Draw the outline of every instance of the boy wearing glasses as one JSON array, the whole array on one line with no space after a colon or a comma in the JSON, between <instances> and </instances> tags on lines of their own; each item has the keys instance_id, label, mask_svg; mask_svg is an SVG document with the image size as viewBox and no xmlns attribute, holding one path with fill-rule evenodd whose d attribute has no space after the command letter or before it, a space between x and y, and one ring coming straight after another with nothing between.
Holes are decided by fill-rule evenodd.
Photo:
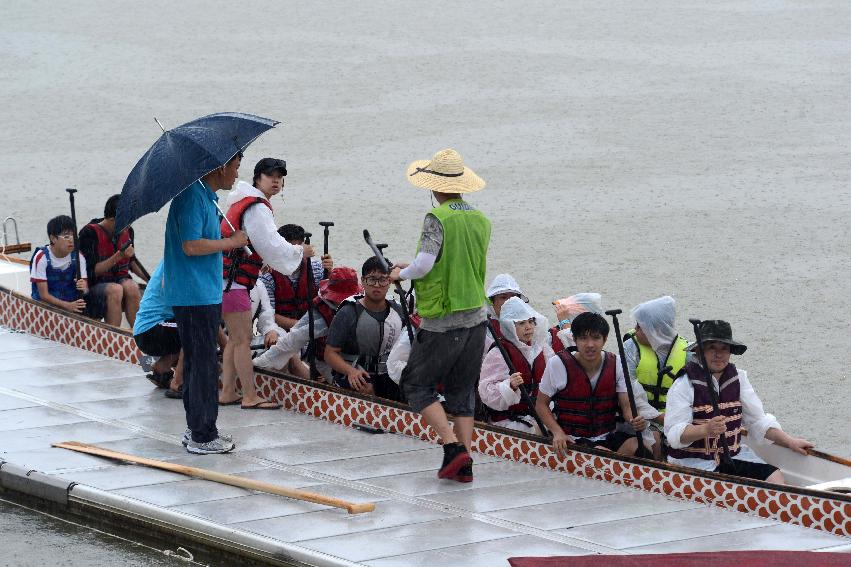
<instances>
[{"instance_id":1,"label":"boy wearing glasses","mask_svg":"<svg viewBox=\"0 0 851 567\"><path fill-rule=\"evenodd\" d=\"M362 271L363 296L356 296L343 302L333 319L329 330L325 352L325 360L333 370L334 383L340 387L401 402L400 389L390 378L387 372L387 358L393 345L401 334L403 325L401 306L393 300L386 298L391 279L376 257L371 257L363 264Z\"/></svg>"},{"instance_id":2,"label":"boy wearing glasses","mask_svg":"<svg viewBox=\"0 0 851 567\"><path fill-rule=\"evenodd\" d=\"M75 227L72 219L64 214L50 220L47 225L47 231L49 238L49 245L37 248L31 260L30 269L32 287L31 294L32 298L75 313L84 313L86 309L86 301L80 297L88 291L85 258L74 252L74 237ZM75 270L79 262L79 271Z\"/></svg>"}]
</instances>

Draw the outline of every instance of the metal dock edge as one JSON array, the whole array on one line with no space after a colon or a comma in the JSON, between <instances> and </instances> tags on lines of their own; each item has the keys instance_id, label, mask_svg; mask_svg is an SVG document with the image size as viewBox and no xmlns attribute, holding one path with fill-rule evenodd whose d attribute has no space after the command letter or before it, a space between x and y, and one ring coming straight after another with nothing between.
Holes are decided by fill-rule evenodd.
<instances>
[{"instance_id":1,"label":"metal dock edge","mask_svg":"<svg viewBox=\"0 0 851 567\"><path fill-rule=\"evenodd\" d=\"M240 564L303 565L315 567L363 567L361 564L264 536L224 526L199 518L89 486L72 482L8 462L0 460L0 494L7 494L13 501L24 501L50 513L86 518L85 525L107 527L112 531L130 532L175 546L186 540L226 555L217 555L221 564L229 563L228 558L240 560Z\"/></svg>"}]
</instances>

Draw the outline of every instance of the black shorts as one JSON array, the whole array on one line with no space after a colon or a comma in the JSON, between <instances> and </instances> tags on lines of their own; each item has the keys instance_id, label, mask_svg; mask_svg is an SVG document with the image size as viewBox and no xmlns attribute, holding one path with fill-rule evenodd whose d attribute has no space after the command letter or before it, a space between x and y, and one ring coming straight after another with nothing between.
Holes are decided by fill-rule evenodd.
<instances>
[{"instance_id":1,"label":"black shorts","mask_svg":"<svg viewBox=\"0 0 851 567\"><path fill-rule=\"evenodd\" d=\"M446 411L458 417L473 417L476 403L476 386L479 378L484 350L485 322L470 328L456 329L444 332L434 332L420 329L415 338L407 365L403 371L400 382L402 392L413 410L419 412L438 400L436 388L439 382L443 384Z\"/></svg>"},{"instance_id":2,"label":"black shorts","mask_svg":"<svg viewBox=\"0 0 851 567\"><path fill-rule=\"evenodd\" d=\"M734 466L732 467L722 462L714 471L719 473L732 475L759 480L765 480L779 468L769 464L745 461L733 458L732 461Z\"/></svg>"},{"instance_id":3,"label":"black shorts","mask_svg":"<svg viewBox=\"0 0 851 567\"><path fill-rule=\"evenodd\" d=\"M106 289L109 284L105 282L101 282L94 285L90 288L85 298L86 302L86 307L84 314L88 317L99 320L104 318L106 314Z\"/></svg>"},{"instance_id":4,"label":"black shorts","mask_svg":"<svg viewBox=\"0 0 851 567\"><path fill-rule=\"evenodd\" d=\"M603 439L595 441L587 438L576 438L574 442L579 445L590 447L596 447L601 446L615 452L628 440L635 437L634 433L633 435L618 431L610 433Z\"/></svg>"},{"instance_id":5,"label":"black shorts","mask_svg":"<svg viewBox=\"0 0 851 567\"><path fill-rule=\"evenodd\" d=\"M156 325L143 333L133 336L138 348L147 355L160 357L179 353L181 349L181 344L176 324L172 321L165 321Z\"/></svg>"}]
</instances>

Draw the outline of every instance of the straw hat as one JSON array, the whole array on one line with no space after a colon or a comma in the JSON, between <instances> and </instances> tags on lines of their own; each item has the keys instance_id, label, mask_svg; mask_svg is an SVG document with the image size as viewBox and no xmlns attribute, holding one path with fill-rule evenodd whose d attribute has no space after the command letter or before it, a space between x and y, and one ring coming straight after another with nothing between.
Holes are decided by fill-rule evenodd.
<instances>
[{"instance_id":1,"label":"straw hat","mask_svg":"<svg viewBox=\"0 0 851 567\"><path fill-rule=\"evenodd\" d=\"M407 178L414 186L436 192L454 194L462 194L476 192L485 187L485 182L470 169L464 166L462 157L454 149L446 149L436 153L431 160L417 160L409 165L407 171Z\"/></svg>"}]
</instances>

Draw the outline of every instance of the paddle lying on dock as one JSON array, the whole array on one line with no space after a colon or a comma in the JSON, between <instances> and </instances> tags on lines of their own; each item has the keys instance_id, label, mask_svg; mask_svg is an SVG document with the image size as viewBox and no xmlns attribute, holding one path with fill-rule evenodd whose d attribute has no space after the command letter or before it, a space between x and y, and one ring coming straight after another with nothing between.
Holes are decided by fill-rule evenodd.
<instances>
[{"instance_id":1,"label":"paddle lying on dock","mask_svg":"<svg viewBox=\"0 0 851 567\"><path fill-rule=\"evenodd\" d=\"M350 514L356 514L374 511L375 503L354 503L339 499L305 491L283 487L264 482L205 469L188 466L136 456L91 445L74 441L54 443L54 447L130 462L198 478L251 490L260 491L283 496L294 499L345 509Z\"/></svg>"}]
</instances>

